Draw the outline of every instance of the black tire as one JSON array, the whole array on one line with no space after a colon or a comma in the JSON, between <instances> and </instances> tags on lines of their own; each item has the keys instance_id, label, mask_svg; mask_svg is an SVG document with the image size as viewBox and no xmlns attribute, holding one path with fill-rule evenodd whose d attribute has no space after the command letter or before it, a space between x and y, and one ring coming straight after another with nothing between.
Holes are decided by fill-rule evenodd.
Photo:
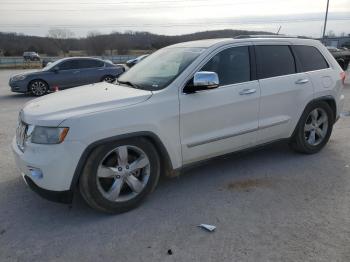
<instances>
[{"instance_id":1,"label":"black tire","mask_svg":"<svg viewBox=\"0 0 350 262\"><path fill-rule=\"evenodd\" d=\"M328 104L324 101L318 101L312 103L308 105L304 111L290 140L289 144L292 149L297 152L307 154L313 154L318 152L326 145L329 140L333 128L334 122L334 113ZM320 141L317 145L316 142L313 146L309 141L306 136L305 129L306 125L310 119L310 115L315 109L320 110L325 113L328 119L327 122L327 128L324 133L325 134L322 139L319 137Z\"/></svg>"},{"instance_id":2,"label":"black tire","mask_svg":"<svg viewBox=\"0 0 350 262\"><path fill-rule=\"evenodd\" d=\"M101 82L105 82L112 83L116 80L116 77L111 75L107 75L103 77L101 81Z\"/></svg>"},{"instance_id":3,"label":"black tire","mask_svg":"<svg viewBox=\"0 0 350 262\"><path fill-rule=\"evenodd\" d=\"M34 80L30 82L28 86L28 91L34 96L38 96L36 97L42 96L48 93L49 89L49 87L47 83L45 81L41 80Z\"/></svg>"},{"instance_id":4,"label":"black tire","mask_svg":"<svg viewBox=\"0 0 350 262\"><path fill-rule=\"evenodd\" d=\"M145 199L155 188L158 182L160 174L160 160L157 151L151 142L143 138L132 138L114 142L100 146L94 149L87 160L79 181L79 188L82 196L90 207L94 208L94 209L108 213L123 213L135 208L141 204ZM97 181L98 180L97 173L98 168L102 160L114 149L125 145L138 147L146 154L149 160L149 177L143 189L135 196L129 200L118 202L112 201L108 199L102 194Z\"/></svg>"}]
</instances>

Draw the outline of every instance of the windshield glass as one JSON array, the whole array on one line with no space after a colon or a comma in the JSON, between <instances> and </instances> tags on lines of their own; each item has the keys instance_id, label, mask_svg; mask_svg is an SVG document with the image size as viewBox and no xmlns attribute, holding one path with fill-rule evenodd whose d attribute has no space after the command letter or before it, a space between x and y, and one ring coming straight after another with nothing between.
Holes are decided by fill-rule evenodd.
<instances>
[{"instance_id":1,"label":"windshield glass","mask_svg":"<svg viewBox=\"0 0 350 262\"><path fill-rule=\"evenodd\" d=\"M49 63L41 70L43 71L47 71L53 68L57 65L63 60L61 59L58 60L54 62Z\"/></svg>"},{"instance_id":2,"label":"windshield glass","mask_svg":"<svg viewBox=\"0 0 350 262\"><path fill-rule=\"evenodd\" d=\"M121 76L117 81L121 83L130 83L134 86L141 89L153 91L163 89L168 85L182 72L205 50L202 48L168 48L162 49L154 53L143 60Z\"/></svg>"}]
</instances>

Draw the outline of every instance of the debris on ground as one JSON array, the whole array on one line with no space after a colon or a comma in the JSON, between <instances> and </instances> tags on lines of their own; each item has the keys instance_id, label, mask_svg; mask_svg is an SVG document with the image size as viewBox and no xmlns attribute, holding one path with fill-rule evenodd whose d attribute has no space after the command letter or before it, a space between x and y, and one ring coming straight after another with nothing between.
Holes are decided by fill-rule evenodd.
<instances>
[{"instance_id":1,"label":"debris on ground","mask_svg":"<svg viewBox=\"0 0 350 262\"><path fill-rule=\"evenodd\" d=\"M244 191L249 192L250 189L254 189L260 187L270 187L272 183L269 179L261 178L254 179L250 178L245 180L236 181L229 183L227 187L231 190Z\"/></svg>"},{"instance_id":2,"label":"debris on ground","mask_svg":"<svg viewBox=\"0 0 350 262\"><path fill-rule=\"evenodd\" d=\"M349 165L345 165L345 168L349 168Z\"/></svg>"},{"instance_id":3,"label":"debris on ground","mask_svg":"<svg viewBox=\"0 0 350 262\"><path fill-rule=\"evenodd\" d=\"M212 225L206 224L201 224L197 226L200 227L210 232L213 232L216 228L217 227Z\"/></svg>"},{"instance_id":4,"label":"debris on ground","mask_svg":"<svg viewBox=\"0 0 350 262\"><path fill-rule=\"evenodd\" d=\"M168 255L172 255L173 253L171 249L168 249L167 253Z\"/></svg>"}]
</instances>

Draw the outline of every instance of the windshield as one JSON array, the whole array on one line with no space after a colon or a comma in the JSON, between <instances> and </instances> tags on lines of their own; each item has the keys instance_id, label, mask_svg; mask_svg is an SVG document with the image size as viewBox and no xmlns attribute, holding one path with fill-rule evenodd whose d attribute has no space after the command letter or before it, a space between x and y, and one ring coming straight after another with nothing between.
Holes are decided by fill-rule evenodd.
<instances>
[{"instance_id":1,"label":"windshield","mask_svg":"<svg viewBox=\"0 0 350 262\"><path fill-rule=\"evenodd\" d=\"M53 68L57 65L63 60L61 59L58 60L54 62L49 63L41 70L43 71L47 71Z\"/></svg>"},{"instance_id":2,"label":"windshield","mask_svg":"<svg viewBox=\"0 0 350 262\"><path fill-rule=\"evenodd\" d=\"M141 89L153 91L163 89L168 85L182 72L205 50L202 48L164 48L154 53L143 60L121 76L118 80L119 83L129 83L130 86L133 86Z\"/></svg>"}]
</instances>

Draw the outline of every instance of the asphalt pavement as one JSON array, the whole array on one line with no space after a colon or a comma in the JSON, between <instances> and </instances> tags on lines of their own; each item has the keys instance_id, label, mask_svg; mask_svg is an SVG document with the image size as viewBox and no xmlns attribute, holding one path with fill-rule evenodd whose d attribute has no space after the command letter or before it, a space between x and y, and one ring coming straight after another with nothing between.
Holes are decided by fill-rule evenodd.
<instances>
[{"instance_id":1,"label":"asphalt pavement","mask_svg":"<svg viewBox=\"0 0 350 262\"><path fill-rule=\"evenodd\" d=\"M182 176L172 179L162 179L156 190L142 206L130 212L119 215L107 215L90 209L78 195L75 199L71 208L66 205L50 202L38 196L25 185L14 163L10 146L15 130L18 112L24 103L34 98L26 95L11 93L8 86L9 76L21 70L0 70L0 261L163 261L294 261L345 261L350 261L350 116L345 116L337 122L328 145L320 153L313 155L302 155L291 152L286 144L279 143L248 152L233 154L186 171ZM215 232L208 232L196 226L203 223L217 226ZM345 89L346 101L344 112L350 110L350 85Z\"/></svg>"}]
</instances>

